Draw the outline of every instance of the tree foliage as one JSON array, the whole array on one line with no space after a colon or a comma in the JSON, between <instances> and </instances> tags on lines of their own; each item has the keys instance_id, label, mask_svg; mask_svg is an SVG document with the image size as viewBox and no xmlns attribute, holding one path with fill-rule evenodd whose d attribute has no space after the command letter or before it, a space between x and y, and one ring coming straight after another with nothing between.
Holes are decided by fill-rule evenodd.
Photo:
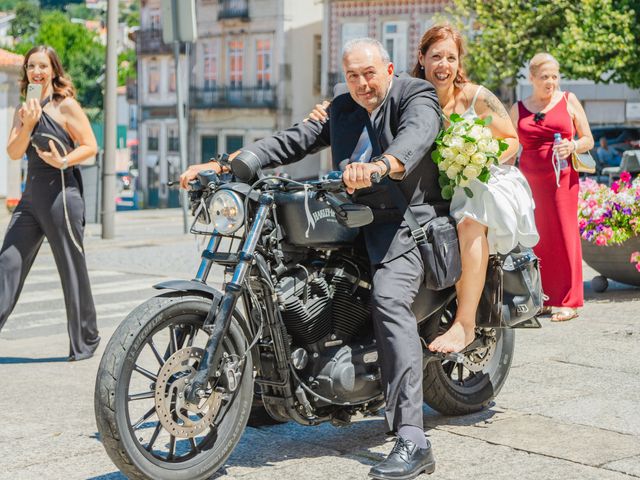
<instances>
[{"instance_id":1,"label":"tree foliage","mask_svg":"<svg viewBox=\"0 0 640 480\"><path fill-rule=\"evenodd\" d=\"M563 76L574 79L587 79L602 83L615 81L628 83L632 87L640 87L640 38L639 25L640 0L584 0L577 2L570 0L493 0L489 2L482 0L453 0L453 7L449 10L468 38L468 69L472 78L491 88L495 88L504 83L514 86L528 60L538 52L549 52L560 61Z\"/></svg>"},{"instance_id":2,"label":"tree foliage","mask_svg":"<svg viewBox=\"0 0 640 480\"><path fill-rule=\"evenodd\" d=\"M102 90L102 82L105 63L105 48L99 41L97 35L85 28L83 24L74 23L63 13L59 11L43 11L41 17L40 26L33 40L25 41L25 39L18 44L15 49L18 53L24 54L35 45L44 44L53 47L61 58L62 63L77 89L79 103L88 108L102 108L103 95Z\"/></svg>"},{"instance_id":3,"label":"tree foliage","mask_svg":"<svg viewBox=\"0 0 640 480\"><path fill-rule=\"evenodd\" d=\"M15 6L23 0L0 0L0 11L12 11L17 7Z\"/></svg>"},{"instance_id":4,"label":"tree foliage","mask_svg":"<svg viewBox=\"0 0 640 480\"><path fill-rule=\"evenodd\" d=\"M11 23L9 34L18 41L29 41L29 39L33 39L38 29L41 18L41 11L38 3L33 1L23 0L15 5L15 18Z\"/></svg>"},{"instance_id":5,"label":"tree foliage","mask_svg":"<svg viewBox=\"0 0 640 480\"><path fill-rule=\"evenodd\" d=\"M40 6L44 9L63 9L66 5L74 3L76 4L80 3L84 3L84 0L40 0Z\"/></svg>"}]
</instances>

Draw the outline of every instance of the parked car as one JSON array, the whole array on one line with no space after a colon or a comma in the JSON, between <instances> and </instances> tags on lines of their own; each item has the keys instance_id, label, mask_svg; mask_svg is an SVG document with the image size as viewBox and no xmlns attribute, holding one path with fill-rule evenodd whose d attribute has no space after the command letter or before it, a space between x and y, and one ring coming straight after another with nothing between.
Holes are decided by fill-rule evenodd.
<instances>
[{"instance_id":1,"label":"parked car","mask_svg":"<svg viewBox=\"0 0 640 480\"><path fill-rule=\"evenodd\" d=\"M591 127L594 140L594 148L590 151L597 164L597 172L600 173L601 169L610 165L605 164L598 158L597 151L600 144L600 138L605 137L610 148L614 148L620 156L625 151L631 149L636 149L640 148L640 126L624 125L616 124L618 125L604 125Z\"/></svg>"},{"instance_id":2,"label":"parked car","mask_svg":"<svg viewBox=\"0 0 640 480\"><path fill-rule=\"evenodd\" d=\"M137 172L132 170L128 172L117 172L116 177L116 211L129 210L134 210L139 208L138 201L137 176Z\"/></svg>"}]
</instances>

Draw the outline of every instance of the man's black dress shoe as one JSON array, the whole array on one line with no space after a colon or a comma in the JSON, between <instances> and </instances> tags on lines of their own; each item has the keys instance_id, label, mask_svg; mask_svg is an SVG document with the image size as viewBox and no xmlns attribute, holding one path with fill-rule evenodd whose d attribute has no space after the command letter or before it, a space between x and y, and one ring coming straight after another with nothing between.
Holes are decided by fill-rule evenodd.
<instances>
[{"instance_id":1,"label":"man's black dress shoe","mask_svg":"<svg viewBox=\"0 0 640 480\"><path fill-rule=\"evenodd\" d=\"M424 472L431 475L435 470L435 462L430 444L427 440L427 448L418 448L416 444L409 440L398 437L394 446L391 452L385 460L370 469L369 476L376 479L385 480L407 480L412 479Z\"/></svg>"}]
</instances>

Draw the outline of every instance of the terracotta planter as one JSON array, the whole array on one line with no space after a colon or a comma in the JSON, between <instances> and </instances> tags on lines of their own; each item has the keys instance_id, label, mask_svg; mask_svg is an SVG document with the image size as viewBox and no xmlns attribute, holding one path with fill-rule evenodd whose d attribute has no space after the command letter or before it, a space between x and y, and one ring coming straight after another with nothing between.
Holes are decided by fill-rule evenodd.
<instances>
[{"instance_id":1,"label":"terracotta planter","mask_svg":"<svg viewBox=\"0 0 640 480\"><path fill-rule=\"evenodd\" d=\"M583 260L591 267L599 273L605 278L603 279L596 277L592 281L592 287L597 292L606 290L607 286L606 278L611 279L623 283L636 286L640 286L640 273L630 261L631 252L640 251L640 236L635 236L620 245L606 246L598 246L593 243L582 240Z\"/></svg>"}]
</instances>

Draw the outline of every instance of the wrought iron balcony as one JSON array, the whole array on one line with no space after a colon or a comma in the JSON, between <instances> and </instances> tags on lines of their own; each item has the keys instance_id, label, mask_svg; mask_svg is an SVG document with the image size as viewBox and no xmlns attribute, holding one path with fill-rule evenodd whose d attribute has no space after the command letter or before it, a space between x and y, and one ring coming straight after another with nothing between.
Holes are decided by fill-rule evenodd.
<instances>
[{"instance_id":1,"label":"wrought iron balcony","mask_svg":"<svg viewBox=\"0 0 640 480\"><path fill-rule=\"evenodd\" d=\"M191 94L190 101L190 107L196 109L219 108L264 108L273 109L277 107L276 96L274 87L250 87L234 88L228 87L206 88L200 88L192 86L190 90Z\"/></svg>"},{"instance_id":2,"label":"wrought iron balcony","mask_svg":"<svg viewBox=\"0 0 640 480\"><path fill-rule=\"evenodd\" d=\"M220 0L220 8L218 12L218 20L229 19L238 18L236 19L248 20L249 18L248 0Z\"/></svg>"},{"instance_id":3,"label":"wrought iron balcony","mask_svg":"<svg viewBox=\"0 0 640 480\"><path fill-rule=\"evenodd\" d=\"M126 98L129 103L137 103L137 82L135 78L128 78L126 82Z\"/></svg>"},{"instance_id":4,"label":"wrought iron balcony","mask_svg":"<svg viewBox=\"0 0 640 480\"><path fill-rule=\"evenodd\" d=\"M170 45L165 44L162 39L162 29L149 29L147 30L139 30L135 32L136 54L143 54L155 55L164 54L173 54L173 45L169 44ZM184 44L181 44L181 53L184 53Z\"/></svg>"}]
</instances>

